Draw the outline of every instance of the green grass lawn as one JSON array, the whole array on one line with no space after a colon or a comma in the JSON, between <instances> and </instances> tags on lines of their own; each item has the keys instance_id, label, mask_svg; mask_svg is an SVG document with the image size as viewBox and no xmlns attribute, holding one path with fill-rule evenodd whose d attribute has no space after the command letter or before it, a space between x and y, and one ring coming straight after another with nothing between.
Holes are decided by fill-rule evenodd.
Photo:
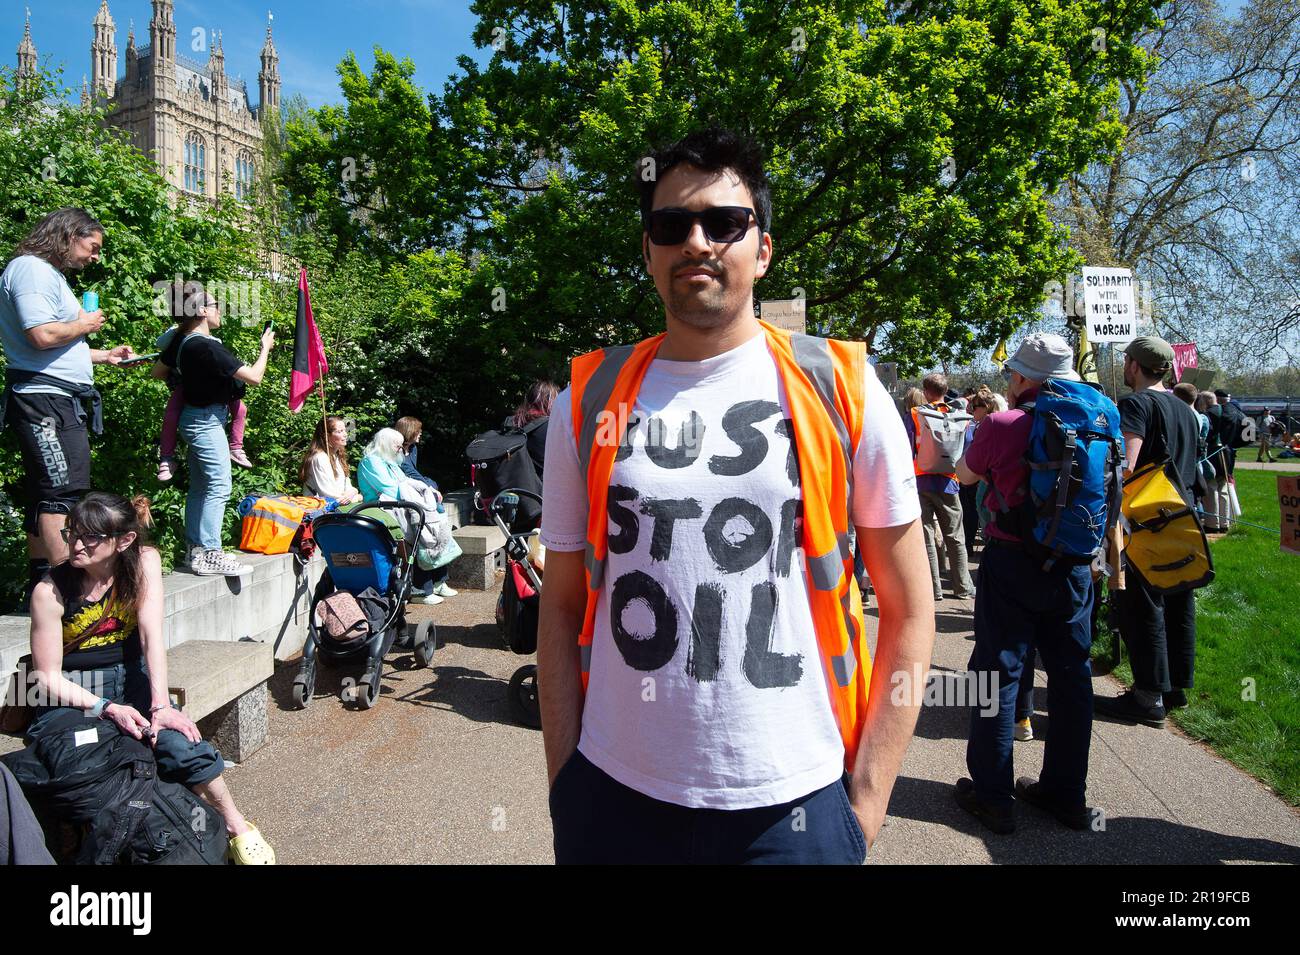
<instances>
[{"instance_id":1,"label":"green grass lawn","mask_svg":"<svg viewBox=\"0 0 1300 955\"><path fill-rule=\"evenodd\" d=\"M1211 545L1216 575L1213 583L1197 592L1197 649L1195 687L1189 694L1190 707L1175 712L1171 718L1191 736L1205 741L1223 756L1270 785L1292 805L1300 805L1300 556L1282 552L1278 534L1239 524L1227 536ZM1237 470L1237 489L1244 519L1270 528L1279 528L1280 516L1276 479L1278 471ZM1112 636L1103 625L1094 645L1094 659L1104 660L1112 653ZM1126 659L1113 673L1127 684L1133 679Z\"/></svg>"}]
</instances>

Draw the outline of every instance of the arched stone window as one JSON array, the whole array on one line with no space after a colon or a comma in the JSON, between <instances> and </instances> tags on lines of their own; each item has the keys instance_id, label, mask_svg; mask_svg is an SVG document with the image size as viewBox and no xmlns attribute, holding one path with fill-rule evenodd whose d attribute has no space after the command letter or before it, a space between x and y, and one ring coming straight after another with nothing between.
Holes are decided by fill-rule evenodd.
<instances>
[{"instance_id":1,"label":"arched stone window","mask_svg":"<svg viewBox=\"0 0 1300 955\"><path fill-rule=\"evenodd\" d=\"M238 200L246 200L252 195L256 171L255 161L251 153L247 150L241 150L237 156L235 170L235 195Z\"/></svg>"},{"instance_id":2,"label":"arched stone window","mask_svg":"<svg viewBox=\"0 0 1300 955\"><path fill-rule=\"evenodd\" d=\"M184 191L200 194L206 194L206 145L202 136L196 132L191 132L186 136L185 149L184 176Z\"/></svg>"}]
</instances>

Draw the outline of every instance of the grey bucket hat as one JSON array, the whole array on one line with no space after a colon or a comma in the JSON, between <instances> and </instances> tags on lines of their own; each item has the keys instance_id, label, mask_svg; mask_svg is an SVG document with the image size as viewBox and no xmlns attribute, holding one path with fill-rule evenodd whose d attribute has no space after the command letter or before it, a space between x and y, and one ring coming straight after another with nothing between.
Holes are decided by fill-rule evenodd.
<instances>
[{"instance_id":1,"label":"grey bucket hat","mask_svg":"<svg viewBox=\"0 0 1300 955\"><path fill-rule=\"evenodd\" d=\"M1026 337L1020 344L1015 354L1005 362L1006 366L1031 380L1040 382L1050 378L1079 381L1080 377L1073 367L1074 357L1073 350L1067 341L1059 335L1048 333L1035 333Z\"/></svg>"}]
</instances>

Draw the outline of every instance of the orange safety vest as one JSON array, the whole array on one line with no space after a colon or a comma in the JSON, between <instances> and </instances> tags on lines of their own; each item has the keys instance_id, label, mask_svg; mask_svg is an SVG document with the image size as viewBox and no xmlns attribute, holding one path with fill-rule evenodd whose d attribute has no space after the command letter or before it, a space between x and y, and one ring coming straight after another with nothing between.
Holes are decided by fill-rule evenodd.
<instances>
[{"instance_id":1,"label":"orange safety vest","mask_svg":"<svg viewBox=\"0 0 1300 955\"><path fill-rule=\"evenodd\" d=\"M852 499L852 458L862 433L866 344L825 339L788 332L761 321L790 405L803 502L802 545L808 576L812 616L832 706L845 748L847 770L852 770L865 717L871 667L850 540L850 507ZM574 433L581 467L587 478L588 511L585 566L588 596L579 640L582 684L587 689L597 601L605 576L608 529L608 490L615 461L642 381L665 336L661 333L638 344L605 348L572 360L571 395Z\"/></svg>"},{"instance_id":2,"label":"orange safety vest","mask_svg":"<svg viewBox=\"0 0 1300 955\"><path fill-rule=\"evenodd\" d=\"M922 471L917 463L917 453L919 446L920 427L918 410L915 406L910 411L913 424L913 451L914 471L917 476L937 473ZM946 413L951 410L947 404L941 402L926 405ZM952 480L956 480L956 472L944 476Z\"/></svg>"}]
</instances>

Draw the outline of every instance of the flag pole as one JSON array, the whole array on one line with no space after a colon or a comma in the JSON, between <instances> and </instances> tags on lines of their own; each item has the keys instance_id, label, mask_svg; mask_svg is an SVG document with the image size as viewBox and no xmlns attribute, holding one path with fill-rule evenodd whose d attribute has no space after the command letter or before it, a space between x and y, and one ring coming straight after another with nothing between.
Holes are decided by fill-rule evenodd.
<instances>
[{"instance_id":1,"label":"flag pole","mask_svg":"<svg viewBox=\"0 0 1300 955\"><path fill-rule=\"evenodd\" d=\"M325 436L327 450L329 446L329 430L327 421L326 400L324 385L323 376L317 380L317 386L321 400L322 414L322 428Z\"/></svg>"}]
</instances>

